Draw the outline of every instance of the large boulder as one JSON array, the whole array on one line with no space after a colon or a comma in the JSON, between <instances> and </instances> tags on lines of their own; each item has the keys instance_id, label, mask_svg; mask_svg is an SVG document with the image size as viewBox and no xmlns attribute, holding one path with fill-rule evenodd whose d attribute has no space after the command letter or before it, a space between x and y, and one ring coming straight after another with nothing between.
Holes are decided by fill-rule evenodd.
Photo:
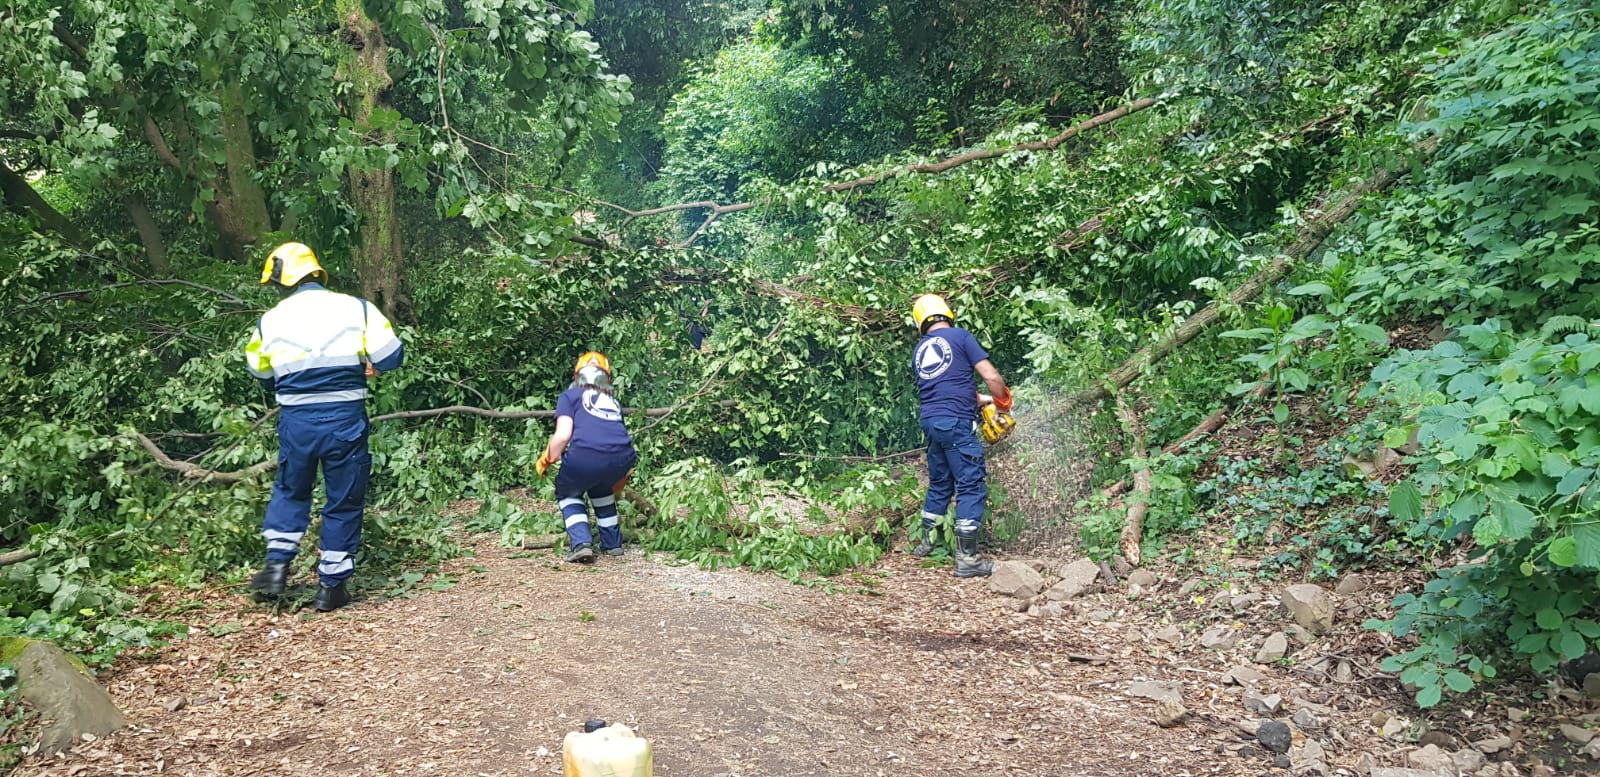
<instances>
[{"instance_id":1,"label":"large boulder","mask_svg":"<svg viewBox=\"0 0 1600 777\"><path fill-rule=\"evenodd\" d=\"M127 723L106 692L83 664L49 641L13 638L0 641L0 658L15 668L21 698L39 712L41 718L54 722L39 735L38 743L40 752L51 753L68 750L86 734L103 736L123 728Z\"/></svg>"},{"instance_id":2,"label":"large boulder","mask_svg":"<svg viewBox=\"0 0 1600 777\"><path fill-rule=\"evenodd\" d=\"M1030 599L1039 593L1044 586L1045 578L1030 564L1020 561L1003 561L995 564L989 579L989 588L993 592L1022 599Z\"/></svg>"},{"instance_id":3,"label":"large boulder","mask_svg":"<svg viewBox=\"0 0 1600 777\"><path fill-rule=\"evenodd\" d=\"M1332 629L1335 610L1331 595L1325 589L1313 584L1296 584L1286 588L1279 597L1299 625L1316 633L1326 632Z\"/></svg>"}]
</instances>

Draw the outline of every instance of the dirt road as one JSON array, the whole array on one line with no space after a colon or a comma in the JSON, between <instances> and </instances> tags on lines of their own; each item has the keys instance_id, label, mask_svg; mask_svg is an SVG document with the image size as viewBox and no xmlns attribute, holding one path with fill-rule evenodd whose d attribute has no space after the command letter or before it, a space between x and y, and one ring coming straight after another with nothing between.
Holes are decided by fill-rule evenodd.
<instances>
[{"instance_id":1,"label":"dirt road","mask_svg":"<svg viewBox=\"0 0 1600 777\"><path fill-rule=\"evenodd\" d=\"M704 571L631 552L582 569L481 544L476 556L447 564L437 592L424 583L412 598L367 598L336 614L264 613L229 599L194 615L192 634L153 661L121 663L105 680L135 727L60 759L31 758L17 775L177 774L184 775L559 775L561 739L588 717L627 723L654 742L657 773L666 777L760 775L1180 775L1257 773L1240 759L1213 753L1222 723L1199 718L1169 730L1151 724L1149 702L1122 696L1137 670L1120 660L1093 666L1068 656L1108 652L1081 629L1106 625L1077 618L1030 619L989 594L984 581L959 581L898 554L834 594L743 571Z\"/></svg>"}]
</instances>

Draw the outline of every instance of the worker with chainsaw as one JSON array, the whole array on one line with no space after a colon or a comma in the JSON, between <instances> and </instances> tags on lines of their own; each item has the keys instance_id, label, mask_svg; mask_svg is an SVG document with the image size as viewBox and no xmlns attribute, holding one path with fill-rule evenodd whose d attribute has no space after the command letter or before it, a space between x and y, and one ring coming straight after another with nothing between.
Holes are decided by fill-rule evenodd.
<instances>
[{"instance_id":1,"label":"worker with chainsaw","mask_svg":"<svg viewBox=\"0 0 1600 777\"><path fill-rule=\"evenodd\" d=\"M919 558L933 554L938 523L954 498L956 505L955 535L957 549L954 576L963 578L989 576L993 563L978 556L978 542L987 496L984 450L980 436L993 443L1013 429L1011 391L971 332L956 326L953 313L942 297L928 293L916 299L911 312L921 337L912 356L920 398L920 422L926 438L929 485L922 512L923 541L912 551ZM990 393L975 392L972 379L975 371Z\"/></svg>"},{"instance_id":2,"label":"worker with chainsaw","mask_svg":"<svg viewBox=\"0 0 1600 777\"><path fill-rule=\"evenodd\" d=\"M623 419L622 409L613 391L611 362L602 353L591 351L580 356L574 368L571 385L559 396L556 411L556 430L534 467L541 478L553 463L561 462L553 490L564 519L569 545L566 562L591 563L596 557L585 501L593 508L601 553L614 556L624 555L617 501L638 459Z\"/></svg>"},{"instance_id":3,"label":"worker with chainsaw","mask_svg":"<svg viewBox=\"0 0 1600 777\"><path fill-rule=\"evenodd\" d=\"M352 599L346 585L353 574L361 535L371 459L368 449L367 381L378 373L400 367L404 348L384 314L366 300L327 289L328 276L310 247L293 241L277 247L267 259L259 283L274 285L287 296L259 319L244 350L248 368L275 397L280 410L277 425L280 446L276 476L263 524L267 563L248 583L259 599L282 594L308 526L318 468L322 468L325 490L317 574L321 582L313 604L318 611L334 611Z\"/></svg>"}]
</instances>

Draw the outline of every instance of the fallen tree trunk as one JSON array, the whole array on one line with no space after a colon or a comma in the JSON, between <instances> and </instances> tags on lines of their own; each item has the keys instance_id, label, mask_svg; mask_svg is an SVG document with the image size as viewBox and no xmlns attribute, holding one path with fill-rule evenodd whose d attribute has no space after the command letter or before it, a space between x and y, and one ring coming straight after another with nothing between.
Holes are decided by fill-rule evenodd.
<instances>
[{"instance_id":1,"label":"fallen tree trunk","mask_svg":"<svg viewBox=\"0 0 1600 777\"><path fill-rule=\"evenodd\" d=\"M1277 257L1231 292L1227 299L1231 306L1239 306L1257 297L1268 287L1286 275L1293 266L1316 250L1334 229L1354 214L1366 196L1390 185L1402 174L1389 167L1376 171L1341 200L1301 228L1296 240ZM1221 318L1221 307L1215 301L1195 314L1162 340L1142 349L1108 374L1104 381L1067 397L1067 405L1089 404L1100 401L1130 384L1148 368L1194 338ZM1432 155L1439 142L1436 136L1418 145L1417 149L1424 157Z\"/></svg>"},{"instance_id":2,"label":"fallen tree trunk","mask_svg":"<svg viewBox=\"0 0 1600 777\"><path fill-rule=\"evenodd\" d=\"M1130 449L1132 455L1138 458L1133 475L1134 496L1129 500L1125 524L1119 536L1119 548L1130 565L1139 566L1142 560L1142 523L1148 509L1153 490L1151 473L1148 461L1143 459L1146 453L1144 428L1137 415L1122 397L1118 396L1116 402L1118 416L1126 427L1131 442Z\"/></svg>"}]
</instances>

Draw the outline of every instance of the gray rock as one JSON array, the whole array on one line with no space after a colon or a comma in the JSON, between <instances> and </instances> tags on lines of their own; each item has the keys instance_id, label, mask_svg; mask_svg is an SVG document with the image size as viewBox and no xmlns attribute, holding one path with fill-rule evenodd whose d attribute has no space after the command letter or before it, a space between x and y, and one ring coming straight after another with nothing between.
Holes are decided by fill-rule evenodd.
<instances>
[{"instance_id":1,"label":"gray rock","mask_svg":"<svg viewBox=\"0 0 1600 777\"><path fill-rule=\"evenodd\" d=\"M1196 578L1185 582L1178 588L1178 595L1181 597L1186 597L1198 590L1204 583L1203 579Z\"/></svg>"},{"instance_id":2,"label":"gray rock","mask_svg":"<svg viewBox=\"0 0 1600 777\"><path fill-rule=\"evenodd\" d=\"M1296 584L1288 587L1281 593L1280 600L1293 616L1298 624L1314 633L1321 633L1332 630L1335 610L1334 603L1328 592L1319 586L1312 584Z\"/></svg>"},{"instance_id":3,"label":"gray rock","mask_svg":"<svg viewBox=\"0 0 1600 777\"><path fill-rule=\"evenodd\" d=\"M1048 573L1050 563L1042 559L1029 559L1021 562L1026 564L1042 576Z\"/></svg>"},{"instance_id":4,"label":"gray rock","mask_svg":"<svg viewBox=\"0 0 1600 777\"><path fill-rule=\"evenodd\" d=\"M1232 668L1222 677L1225 683L1230 682L1243 686L1254 686L1262 684L1268 679L1266 675L1250 666L1241 665Z\"/></svg>"},{"instance_id":5,"label":"gray rock","mask_svg":"<svg viewBox=\"0 0 1600 777\"><path fill-rule=\"evenodd\" d=\"M1592 730L1569 724L1561 724L1559 727L1560 732L1566 739L1574 744L1581 745L1587 744L1596 737Z\"/></svg>"},{"instance_id":6,"label":"gray rock","mask_svg":"<svg viewBox=\"0 0 1600 777\"><path fill-rule=\"evenodd\" d=\"M1023 599L1030 599L1044 588L1045 578L1026 562L1016 561L1001 561L995 563L987 584L991 592Z\"/></svg>"},{"instance_id":7,"label":"gray rock","mask_svg":"<svg viewBox=\"0 0 1600 777\"><path fill-rule=\"evenodd\" d=\"M1096 610L1087 614L1088 619L1095 622L1106 622L1114 619L1114 613L1107 610Z\"/></svg>"},{"instance_id":8,"label":"gray rock","mask_svg":"<svg viewBox=\"0 0 1600 777\"><path fill-rule=\"evenodd\" d=\"M1315 638L1311 632L1298 624L1286 624L1283 629L1286 634L1303 646L1309 646L1314 642Z\"/></svg>"},{"instance_id":9,"label":"gray rock","mask_svg":"<svg viewBox=\"0 0 1600 777\"><path fill-rule=\"evenodd\" d=\"M1254 659L1256 663L1268 664L1283 658L1288 652L1288 641L1286 635L1282 632L1275 632L1267 638Z\"/></svg>"},{"instance_id":10,"label":"gray rock","mask_svg":"<svg viewBox=\"0 0 1600 777\"><path fill-rule=\"evenodd\" d=\"M1288 755L1280 754L1273 759L1273 765L1275 768L1284 769L1290 768L1292 762Z\"/></svg>"},{"instance_id":11,"label":"gray rock","mask_svg":"<svg viewBox=\"0 0 1600 777\"><path fill-rule=\"evenodd\" d=\"M40 753L53 753L68 750L85 735L104 736L125 727L126 721L109 696L82 663L71 657L54 644L46 641L11 638L0 642L0 652L13 657L10 662L16 672L21 698L39 712L41 718L55 721L38 736Z\"/></svg>"},{"instance_id":12,"label":"gray rock","mask_svg":"<svg viewBox=\"0 0 1600 777\"><path fill-rule=\"evenodd\" d=\"M1454 777L1456 770L1455 762L1450 756L1436 745L1430 744L1420 749L1412 751L1407 754L1407 763L1411 768L1423 770L1438 775L1450 775Z\"/></svg>"},{"instance_id":13,"label":"gray rock","mask_svg":"<svg viewBox=\"0 0 1600 777\"><path fill-rule=\"evenodd\" d=\"M1171 644L1175 644L1181 641L1183 636L1182 631L1174 625L1169 625L1159 630L1152 635L1156 639Z\"/></svg>"},{"instance_id":14,"label":"gray rock","mask_svg":"<svg viewBox=\"0 0 1600 777\"><path fill-rule=\"evenodd\" d=\"M1226 649L1233 646L1237 637L1233 629L1225 625L1219 625L1206 630L1201 636L1200 643L1203 648L1210 649Z\"/></svg>"},{"instance_id":15,"label":"gray rock","mask_svg":"<svg viewBox=\"0 0 1600 777\"><path fill-rule=\"evenodd\" d=\"M1592 760L1600 760L1600 738L1596 738L1587 743L1579 752Z\"/></svg>"},{"instance_id":16,"label":"gray rock","mask_svg":"<svg viewBox=\"0 0 1600 777\"><path fill-rule=\"evenodd\" d=\"M1146 589L1152 588L1159 582L1157 577L1152 573L1146 570L1139 569L1130 573L1127 578L1128 585L1136 585Z\"/></svg>"},{"instance_id":17,"label":"gray rock","mask_svg":"<svg viewBox=\"0 0 1600 777\"><path fill-rule=\"evenodd\" d=\"M1088 558L1082 558L1063 566L1059 571L1060 581L1050 588L1047 593L1048 598L1059 601L1076 597L1084 593L1096 580L1099 574L1098 565Z\"/></svg>"},{"instance_id":18,"label":"gray rock","mask_svg":"<svg viewBox=\"0 0 1600 777\"><path fill-rule=\"evenodd\" d=\"M1132 696L1151 699L1160 702L1170 702L1182 705L1183 683L1176 681L1162 681L1150 680L1148 681L1135 681L1130 685L1128 694Z\"/></svg>"},{"instance_id":19,"label":"gray rock","mask_svg":"<svg viewBox=\"0 0 1600 777\"><path fill-rule=\"evenodd\" d=\"M168 712L177 712L183 709L188 705L188 701L185 697L180 695L172 698L166 703L165 707Z\"/></svg>"},{"instance_id":20,"label":"gray rock","mask_svg":"<svg viewBox=\"0 0 1600 777\"><path fill-rule=\"evenodd\" d=\"M1334 679L1340 683L1348 683L1352 681L1354 676L1353 668L1349 661L1345 660L1340 660L1337 664L1334 671Z\"/></svg>"},{"instance_id":21,"label":"gray rock","mask_svg":"<svg viewBox=\"0 0 1600 777\"><path fill-rule=\"evenodd\" d=\"M1290 752L1291 768L1298 774L1328 775L1331 771L1327 763L1327 754L1325 749L1318 740L1308 738L1303 746Z\"/></svg>"},{"instance_id":22,"label":"gray rock","mask_svg":"<svg viewBox=\"0 0 1600 777\"><path fill-rule=\"evenodd\" d=\"M1291 719L1293 723L1303 731L1309 731L1320 727L1321 723L1311 710L1302 708L1296 711Z\"/></svg>"},{"instance_id":23,"label":"gray rock","mask_svg":"<svg viewBox=\"0 0 1600 777\"><path fill-rule=\"evenodd\" d=\"M1263 600L1264 596L1258 593L1247 593L1232 597L1230 600L1230 606L1236 610L1246 608Z\"/></svg>"},{"instance_id":24,"label":"gray rock","mask_svg":"<svg viewBox=\"0 0 1600 777\"><path fill-rule=\"evenodd\" d=\"M1153 719L1156 724L1164 728L1175 726L1182 722L1189 712L1181 703L1168 700L1158 702Z\"/></svg>"},{"instance_id":25,"label":"gray rock","mask_svg":"<svg viewBox=\"0 0 1600 777\"><path fill-rule=\"evenodd\" d=\"M1360 575L1355 573L1351 573L1346 575L1340 580L1335 589L1335 592L1341 595L1349 595L1359 593L1367 589L1368 585L1367 581Z\"/></svg>"},{"instance_id":26,"label":"gray rock","mask_svg":"<svg viewBox=\"0 0 1600 777\"><path fill-rule=\"evenodd\" d=\"M1509 736L1500 735L1475 742L1473 745L1476 749L1486 754L1494 754L1510 748L1513 743Z\"/></svg>"},{"instance_id":27,"label":"gray rock","mask_svg":"<svg viewBox=\"0 0 1600 777\"><path fill-rule=\"evenodd\" d=\"M1590 673L1584 677L1583 684L1583 691L1585 695L1594 698L1600 698L1600 673Z\"/></svg>"},{"instance_id":28,"label":"gray rock","mask_svg":"<svg viewBox=\"0 0 1600 777\"><path fill-rule=\"evenodd\" d=\"M1113 556L1112 562L1112 566L1118 575L1126 578L1134 569L1122 555L1118 554Z\"/></svg>"},{"instance_id":29,"label":"gray rock","mask_svg":"<svg viewBox=\"0 0 1600 777\"><path fill-rule=\"evenodd\" d=\"M1287 753L1292 743L1292 735L1288 725L1280 721L1270 720L1262 720L1258 726L1256 734L1258 742L1270 752L1281 753Z\"/></svg>"},{"instance_id":30,"label":"gray rock","mask_svg":"<svg viewBox=\"0 0 1600 777\"><path fill-rule=\"evenodd\" d=\"M1277 694L1262 695L1252 690L1245 693L1243 702L1246 710L1252 713L1266 715L1275 714L1281 709L1283 701L1281 696Z\"/></svg>"},{"instance_id":31,"label":"gray rock","mask_svg":"<svg viewBox=\"0 0 1600 777\"><path fill-rule=\"evenodd\" d=\"M1067 609L1060 601L1048 601L1041 606L1041 615L1045 617L1061 617L1067 614Z\"/></svg>"},{"instance_id":32,"label":"gray rock","mask_svg":"<svg viewBox=\"0 0 1600 777\"><path fill-rule=\"evenodd\" d=\"M1451 754L1452 761L1461 775L1474 774L1484 767L1486 760L1484 754L1475 749L1469 748L1464 748Z\"/></svg>"}]
</instances>

